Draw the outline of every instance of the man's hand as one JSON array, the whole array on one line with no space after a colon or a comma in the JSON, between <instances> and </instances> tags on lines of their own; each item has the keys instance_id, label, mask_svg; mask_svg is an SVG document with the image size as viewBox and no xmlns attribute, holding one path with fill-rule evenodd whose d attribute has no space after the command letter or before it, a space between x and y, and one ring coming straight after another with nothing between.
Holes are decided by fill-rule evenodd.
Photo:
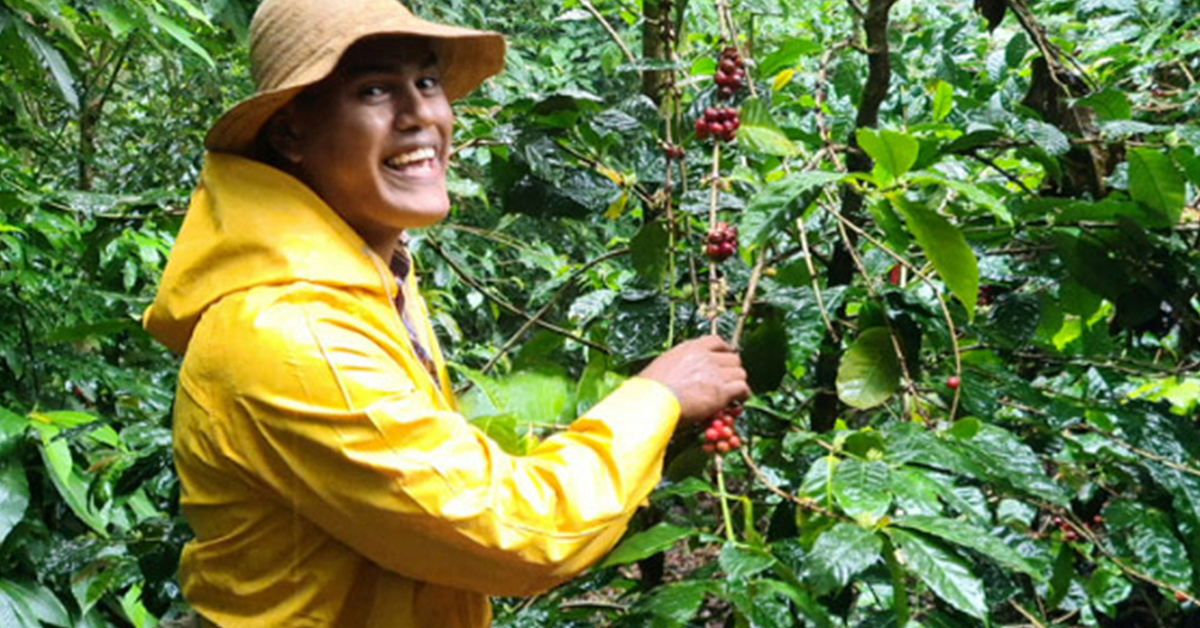
<instances>
[{"instance_id":1,"label":"man's hand","mask_svg":"<svg viewBox=\"0 0 1200 628\"><path fill-rule=\"evenodd\" d=\"M681 423L688 424L703 421L735 401L746 399L750 394L746 373L742 367L740 356L720 336L712 335L680 344L658 357L641 372L640 376L660 382L672 390L677 398L681 407Z\"/></svg>"}]
</instances>

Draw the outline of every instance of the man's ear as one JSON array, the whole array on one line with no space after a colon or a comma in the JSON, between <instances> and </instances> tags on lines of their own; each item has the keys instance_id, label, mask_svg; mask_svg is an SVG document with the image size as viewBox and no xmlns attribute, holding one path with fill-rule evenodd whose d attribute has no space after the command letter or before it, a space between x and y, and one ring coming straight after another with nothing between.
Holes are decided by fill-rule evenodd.
<instances>
[{"instance_id":1,"label":"man's ear","mask_svg":"<svg viewBox=\"0 0 1200 628\"><path fill-rule=\"evenodd\" d=\"M266 138L272 150L291 165L298 165L302 159L301 145L302 141L302 132L297 109L294 100L275 114L271 118L266 124Z\"/></svg>"}]
</instances>

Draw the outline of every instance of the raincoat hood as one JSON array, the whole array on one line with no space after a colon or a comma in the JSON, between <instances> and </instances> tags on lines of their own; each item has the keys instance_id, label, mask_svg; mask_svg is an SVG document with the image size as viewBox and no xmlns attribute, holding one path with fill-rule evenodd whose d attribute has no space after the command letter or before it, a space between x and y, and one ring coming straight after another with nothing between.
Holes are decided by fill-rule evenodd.
<instances>
[{"instance_id":1,"label":"raincoat hood","mask_svg":"<svg viewBox=\"0 0 1200 628\"><path fill-rule=\"evenodd\" d=\"M184 353L199 318L210 305L230 294L261 285L281 284L301 281L337 287L387 291L378 257L326 202L298 179L258 161L224 153L209 153L198 184L154 301L143 317L148 333L177 353Z\"/></svg>"}]
</instances>

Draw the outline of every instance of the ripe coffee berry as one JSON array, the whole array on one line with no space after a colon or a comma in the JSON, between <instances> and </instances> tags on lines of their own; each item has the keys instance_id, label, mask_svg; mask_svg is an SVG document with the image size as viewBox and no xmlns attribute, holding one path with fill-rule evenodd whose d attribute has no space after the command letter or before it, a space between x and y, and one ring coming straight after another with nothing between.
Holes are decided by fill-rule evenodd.
<instances>
[{"instance_id":1,"label":"ripe coffee berry","mask_svg":"<svg viewBox=\"0 0 1200 628\"><path fill-rule=\"evenodd\" d=\"M666 145L663 149L664 155L669 159L679 161L683 160L685 153L683 146L673 145Z\"/></svg>"},{"instance_id":2,"label":"ripe coffee berry","mask_svg":"<svg viewBox=\"0 0 1200 628\"><path fill-rule=\"evenodd\" d=\"M1176 591L1174 594L1174 598L1177 602L1182 603L1188 601L1188 597L1184 592L1180 591Z\"/></svg>"},{"instance_id":3,"label":"ripe coffee berry","mask_svg":"<svg viewBox=\"0 0 1200 628\"><path fill-rule=\"evenodd\" d=\"M742 406L734 405L721 410L714 414L710 421L709 427L704 430L703 434L704 442L702 446L703 450L710 455L719 453L724 455L741 447L741 441L735 430L735 422L742 413Z\"/></svg>"},{"instance_id":4,"label":"ripe coffee berry","mask_svg":"<svg viewBox=\"0 0 1200 628\"><path fill-rule=\"evenodd\" d=\"M695 130L698 139L703 140L713 137L721 141L729 142L735 139L737 130L740 126L740 118L737 110L731 107L714 108L710 107L695 121Z\"/></svg>"},{"instance_id":5,"label":"ripe coffee berry","mask_svg":"<svg viewBox=\"0 0 1200 628\"><path fill-rule=\"evenodd\" d=\"M737 253L737 228L724 222L718 222L707 236L705 248L705 254L711 261L719 263Z\"/></svg>"},{"instance_id":6,"label":"ripe coffee berry","mask_svg":"<svg viewBox=\"0 0 1200 628\"><path fill-rule=\"evenodd\" d=\"M718 88L718 93L721 98L728 99L745 86L745 78L744 61L735 47L727 47L720 54L717 70L714 75L714 81Z\"/></svg>"},{"instance_id":7,"label":"ripe coffee berry","mask_svg":"<svg viewBox=\"0 0 1200 628\"><path fill-rule=\"evenodd\" d=\"M961 379L958 375L954 375L947 378L946 382L946 386L952 390L956 390L960 388L961 384Z\"/></svg>"}]
</instances>

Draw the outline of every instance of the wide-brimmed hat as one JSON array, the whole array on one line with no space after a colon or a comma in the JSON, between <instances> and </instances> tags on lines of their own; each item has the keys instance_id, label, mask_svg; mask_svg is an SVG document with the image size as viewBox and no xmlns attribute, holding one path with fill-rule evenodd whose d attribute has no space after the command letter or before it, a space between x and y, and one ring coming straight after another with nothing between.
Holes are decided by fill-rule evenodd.
<instances>
[{"instance_id":1,"label":"wide-brimmed hat","mask_svg":"<svg viewBox=\"0 0 1200 628\"><path fill-rule=\"evenodd\" d=\"M251 69L256 87L255 95L233 107L220 118L205 137L206 149L248 155L260 130L267 121L306 87L317 83L331 74L348 48L363 38L386 35L415 36L431 39L439 61L443 89L450 101L465 96L486 79L503 69L506 45L503 36L497 33L439 24L418 18L397 0L263 0L251 23Z\"/></svg>"}]
</instances>

